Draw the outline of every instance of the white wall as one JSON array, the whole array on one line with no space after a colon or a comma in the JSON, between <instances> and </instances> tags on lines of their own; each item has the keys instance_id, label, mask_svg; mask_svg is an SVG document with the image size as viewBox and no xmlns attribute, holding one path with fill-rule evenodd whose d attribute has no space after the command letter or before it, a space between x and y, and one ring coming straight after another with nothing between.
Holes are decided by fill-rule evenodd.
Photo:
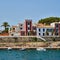
<instances>
[{"instance_id":1,"label":"white wall","mask_svg":"<svg viewBox=\"0 0 60 60\"><path fill-rule=\"evenodd\" d=\"M51 23L50 26L55 27L55 23Z\"/></svg>"},{"instance_id":2,"label":"white wall","mask_svg":"<svg viewBox=\"0 0 60 60\"><path fill-rule=\"evenodd\" d=\"M46 33L46 28L39 28L37 28L37 36L39 36L39 33L40 33L40 37L41 36L43 36L43 33ZM45 31L42 30L45 29ZM40 29L40 32L39 31L39 29Z\"/></svg>"},{"instance_id":3,"label":"white wall","mask_svg":"<svg viewBox=\"0 0 60 60\"><path fill-rule=\"evenodd\" d=\"M41 36L43 36L43 34L44 32L45 34L46 37L46 31L48 29L53 29L51 28L42 28L37 28L37 36L39 36L39 34L40 33L40 37ZM52 31L51 33L50 31L48 36L52 36ZM43 29L45 29L45 31L43 32ZM39 29L40 29L40 32L39 32Z\"/></svg>"}]
</instances>

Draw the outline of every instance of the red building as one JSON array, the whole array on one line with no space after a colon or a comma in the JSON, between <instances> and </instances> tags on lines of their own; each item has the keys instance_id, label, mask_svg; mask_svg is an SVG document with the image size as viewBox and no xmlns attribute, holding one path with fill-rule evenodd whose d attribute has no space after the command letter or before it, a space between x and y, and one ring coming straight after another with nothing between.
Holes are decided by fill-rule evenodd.
<instances>
[{"instance_id":1,"label":"red building","mask_svg":"<svg viewBox=\"0 0 60 60\"><path fill-rule=\"evenodd\" d=\"M20 36L27 36L32 35L36 35L36 26L34 25L32 25L32 20L28 19L27 18L23 24L19 24L18 27L19 25Z\"/></svg>"},{"instance_id":2,"label":"red building","mask_svg":"<svg viewBox=\"0 0 60 60\"><path fill-rule=\"evenodd\" d=\"M30 35L30 33L32 30L32 20L25 20L23 30L24 28L25 34L26 35Z\"/></svg>"},{"instance_id":3,"label":"red building","mask_svg":"<svg viewBox=\"0 0 60 60\"><path fill-rule=\"evenodd\" d=\"M55 26L55 35L58 35L56 36L60 35L60 23L56 23Z\"/></svg>"}]
</instances>

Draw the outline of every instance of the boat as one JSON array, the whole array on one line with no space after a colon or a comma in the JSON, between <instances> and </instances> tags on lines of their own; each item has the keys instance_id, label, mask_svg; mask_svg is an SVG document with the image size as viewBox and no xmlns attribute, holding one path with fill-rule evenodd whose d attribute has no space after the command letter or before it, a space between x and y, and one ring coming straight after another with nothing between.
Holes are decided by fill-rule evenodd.
<instances>
[{"instance_id":1,"label":"boat","mask_svg":"<svg viewBox=\"0 0 60 60\"><path fill-rule=\"evenodd\" d=\"M19 50L25 50L27 48L22 48Z\"/></svg>"},{"instance_id":2,"label":"boat","mask_svg":"<svg viewBox=\"0 0 60 60\"><path fill-rule=\"evenodd\" d=\"M41 48L36 48L37 51L46 51L46 49L44 48L39 47Z\"/></svg>"},{"instance_id":3,"label":"boat","mask_svg":"<svg viewBox=\"0 0 60 60\"><path fill-rule=\"evenodd\" d=\"M9 47L8 46L8 50L11 50L13 48Z\"/></svg>"}]
</instances>

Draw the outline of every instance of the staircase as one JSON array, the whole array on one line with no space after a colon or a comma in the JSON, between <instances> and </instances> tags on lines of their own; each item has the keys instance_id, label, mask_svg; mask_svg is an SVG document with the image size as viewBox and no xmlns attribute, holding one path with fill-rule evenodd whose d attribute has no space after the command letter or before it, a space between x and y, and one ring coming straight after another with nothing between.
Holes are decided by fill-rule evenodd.
<instances>
[{"instance_id":1,"label":"staircase","mask_svg":"<svg viewBox=\"0 0 60 60\"><path fill-rule=\"evenodd\" d=\"M37 36L37 38L39 38L44 41L45 41L47 40L41 37L42 36Z\"/></svg>"}]
</instances>

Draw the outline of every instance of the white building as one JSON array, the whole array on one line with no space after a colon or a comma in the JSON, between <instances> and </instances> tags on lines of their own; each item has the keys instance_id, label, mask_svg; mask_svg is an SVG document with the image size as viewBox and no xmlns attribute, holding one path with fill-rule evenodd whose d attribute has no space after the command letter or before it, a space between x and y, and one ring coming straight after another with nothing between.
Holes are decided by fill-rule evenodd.
<instances>
[{"instance_id":1,"label":"white building","mask_svg":"<svg viewBox=\"0 0 60 60\"><path fill-rule=\"evenodd\" d=\"M24 30L23 29L23 24L21 23L20 22L17 26L17 30L20 31Z\"/></svg>"},{"instance_id":2,"label":"white building","mask_svg":"<svg viewBox=\"0 0 60 60\"><path fill-rule=\"evenodd\" d=\"M55 27L55 24L60 24L60 22L54 22L50 24L50 26Z\"/></svg>"},{"instance_id":3,"label":"white building","mask_svg":"<svg viewBox=\"0 0 60 60\"><path fill-rule=\"evenodd\" d=\"M46 25L40 24L38 24L37 27L37 36L52 36L54 34L52 34L54 27Z\"/></svg>"}]
</instances>

